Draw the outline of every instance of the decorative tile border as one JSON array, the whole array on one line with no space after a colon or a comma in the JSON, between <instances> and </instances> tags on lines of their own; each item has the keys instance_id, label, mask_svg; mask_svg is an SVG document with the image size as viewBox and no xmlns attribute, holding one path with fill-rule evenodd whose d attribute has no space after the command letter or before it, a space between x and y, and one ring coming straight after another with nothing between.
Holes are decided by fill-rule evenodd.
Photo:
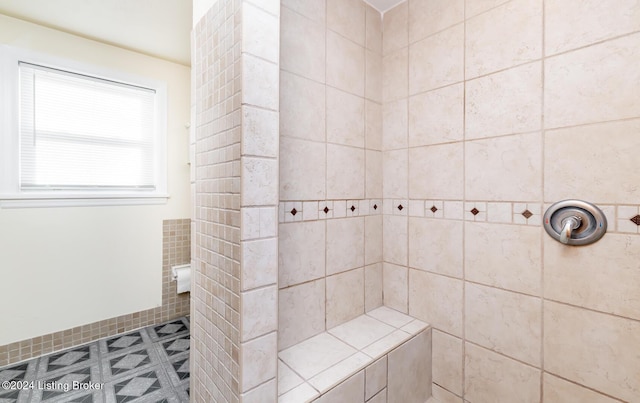
<instances>
[{"instance_id":1,"label":"decorative tile border","mask_svg":"<svg viewBox=\"0 0 640 403\"><path fill-rule=\"evenodd\" d=\"M285 223L373 215L393 215L470 221L538 226L542 226L542 216L550 204L523 202L503 202L415 199L362 199L358 200L288 201L281 201L279 205L279 223ZM619 233L640 234L640 205L599 205L607 217L609 233Z\"/></svg>"}]
</instances>

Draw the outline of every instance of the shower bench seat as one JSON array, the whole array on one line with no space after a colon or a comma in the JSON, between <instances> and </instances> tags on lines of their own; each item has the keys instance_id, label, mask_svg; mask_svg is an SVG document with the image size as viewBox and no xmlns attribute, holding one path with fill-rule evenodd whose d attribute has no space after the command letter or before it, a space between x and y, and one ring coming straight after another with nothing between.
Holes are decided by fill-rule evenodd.
<instances>
[{"instance_id":1,"label":"shower bench seat","mask_svg":"<svg viewBox=\"0 0 640 403\"><path fill-rule=\"evenodd\" d=\"M426 323L387 307L380 307L367 313L279 352L278 369L278 403L330 402L371 403L402 402L407 403L424 403L431 395L431 327Z\"/></svg>"}]
</instances>

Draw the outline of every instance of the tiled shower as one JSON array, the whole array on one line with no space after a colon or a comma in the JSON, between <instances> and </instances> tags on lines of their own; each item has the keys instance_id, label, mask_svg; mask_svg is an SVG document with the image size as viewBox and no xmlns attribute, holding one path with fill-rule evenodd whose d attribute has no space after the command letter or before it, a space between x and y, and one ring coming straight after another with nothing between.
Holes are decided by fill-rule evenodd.
<instances>
[{"instance_id":1,"label":"tiled shower","mask_svg":"<svg viewBox=\"0 0 640 403\"><path fill-rule=\"evenodd\" d=\"M197 258L195 321L203 333L195 337L194 394L224 401L275 401L277 394L277 353L383 305L432 325L432 394L439 402L631 402L640 400L640 336L638 248L640 192L633 173L639 168L634 152L640 127L640 74L635 66L640 55L640 6L636 1L540 0L408 0L381 14L361 0L220 1L198 23L195 63L199 117L195 156L205 163L195 185ZM572 197L596 203L606 214L609 232L597 244L575 248L555 242L542 230L542 214L551 203ZM208 267L210 259L229 262L212 271Z\"/></svg>"}]
</instances>

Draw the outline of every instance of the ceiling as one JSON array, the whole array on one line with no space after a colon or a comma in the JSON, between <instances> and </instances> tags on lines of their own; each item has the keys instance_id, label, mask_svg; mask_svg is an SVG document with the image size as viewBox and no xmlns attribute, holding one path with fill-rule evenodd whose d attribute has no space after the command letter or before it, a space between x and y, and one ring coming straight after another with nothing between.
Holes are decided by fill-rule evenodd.
<instances>
[{"instance_id":1,"label":"ceiling","mask_svg":"<svg viewBox=\"0 0 640 403\"><path fill-rule=\"evenodd\" d=\"M190 33L192 25L192 0L18 0L0 0L0 13L70 33L121 47L186 65L190 65Z\"/></svg>"},{"instance_id":2,"label":"ceiling","mask_svg":"<svg viewBox=\"0 0 640 403\"><path fill-rule=\"evenodd\" d=\"M372 6L377 9L382 13L383 13L388 10L405 1L406 0L363 0L368 3Z\"/></svg>"}]
</instances>

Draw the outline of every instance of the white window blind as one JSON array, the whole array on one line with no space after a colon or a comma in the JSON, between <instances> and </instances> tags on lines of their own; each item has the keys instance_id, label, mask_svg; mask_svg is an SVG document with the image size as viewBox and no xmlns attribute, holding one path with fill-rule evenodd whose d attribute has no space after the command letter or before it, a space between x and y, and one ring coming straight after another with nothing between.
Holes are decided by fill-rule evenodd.
<instances>
[{"instance_id":1,"label":"white window blind","mask_svg":"<svg viewBox=\"0 0 640 403\"><path fill-rule=\"evenodd\" d=\"M116 191L120 190L155 191L157 186L156 157L156 95L155 90L49 68L20 61L19 66L20 95L19 142L20 149L19 184L21 191L65 190Z\"/></svg>"}]
</instances>

